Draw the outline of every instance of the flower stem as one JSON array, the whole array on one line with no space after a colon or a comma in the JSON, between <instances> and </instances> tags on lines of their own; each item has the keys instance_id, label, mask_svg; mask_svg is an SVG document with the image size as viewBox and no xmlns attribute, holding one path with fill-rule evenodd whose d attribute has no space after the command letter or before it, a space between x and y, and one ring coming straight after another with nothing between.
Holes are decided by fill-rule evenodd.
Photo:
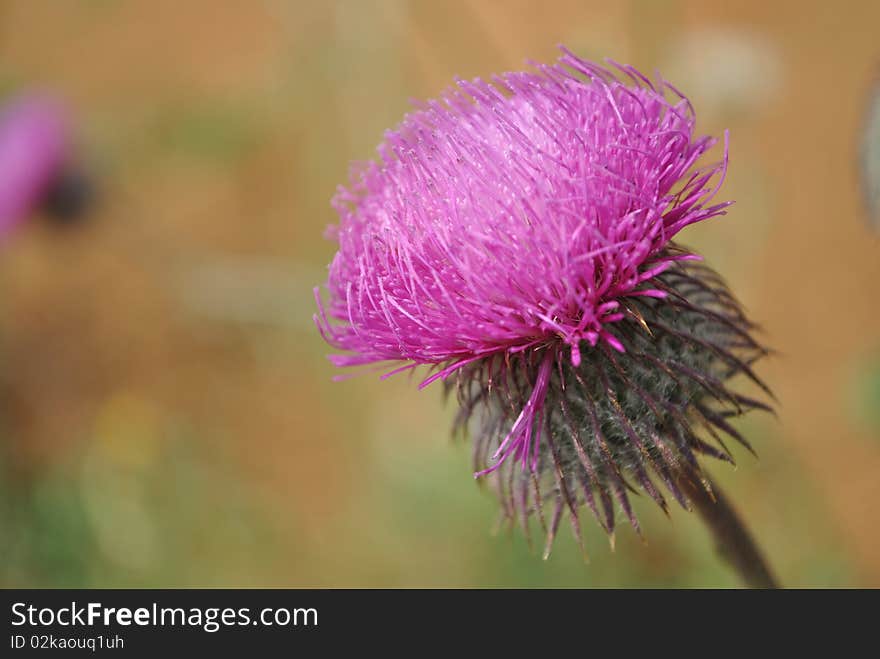
<instances>
[{"instance_id":1,"label":"flower stem","mask_svg":"<svg viewBox=\"0 0 880 659\"><path fill-rule=\"evenodd\" d=\"M737 572L746 586L752 588L770 589L779 587L755 541L720 488L704 474L703 479L709 481L711 492L706 489L698 479L686 476L679 477L679 484L708 527L715 540L718 552Z\"/></svg>"}]
</instances>

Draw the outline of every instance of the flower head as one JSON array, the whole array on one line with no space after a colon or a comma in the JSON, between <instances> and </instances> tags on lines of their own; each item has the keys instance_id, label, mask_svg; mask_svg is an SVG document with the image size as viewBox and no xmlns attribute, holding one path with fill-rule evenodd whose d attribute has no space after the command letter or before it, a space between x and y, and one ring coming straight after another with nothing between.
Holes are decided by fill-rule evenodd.
<instances>
[{"instance_id":1,"label":"flower head","mask_svg":"<svg viewBox=\"0 0 880 659\"><path fill-rule=\"evenodd\" d=\"M42 203L65 163L70 149L70 134L66 114L57 102L38 96L23 96L10 101L0 114L0 235L7 233Z\"/></svg>"},{"instance_id":2,"label":"flower head","mask_svg":"<svg viewBox=\"0 0 880 659\"><path fill-rule=\"evenodd\" d=\"M629 66L600 67L565 51L556 64L482 80L460 81L439 100L429 101L386 135L377 160L360 169L333 200L341 222L331 232L340 245L329 271L329 301L316 319L325 341L346 353L330 357L340 367L401 360L400 370L424 364L435 368L422 387L440 378L457 391L461 407L460 421L473 429L476 476L493 474L504 513L528 526L528 516L553 504L547 529L550 542L566 509L579 536L578 508L585 503L610 533L614 524L614 500L637 528L626 490L638 487L666 506L651 473L686 505L676 483L681 473L700 478L695 452L731 459L728 451L697 438L697 425L738 435L725 419L733 413L762 404L729 391L724 382L738 371L753 376L749 363L765 351L749 336L750 325L718 276L671 240L686 226L724 213L731 202L714 201L727 167L726 139L721 161L706 165L700 161L717 140L695 134L695 116L690 102L666 81L653 82Z\"/></svg>"}]
</instances>

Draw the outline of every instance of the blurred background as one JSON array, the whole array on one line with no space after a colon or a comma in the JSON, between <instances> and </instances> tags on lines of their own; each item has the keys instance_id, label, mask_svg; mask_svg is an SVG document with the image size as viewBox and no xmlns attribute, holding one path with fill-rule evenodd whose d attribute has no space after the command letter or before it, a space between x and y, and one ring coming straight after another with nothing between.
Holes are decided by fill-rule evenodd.
<instances>
[{"instance_id":1,"label":"blurred background","mask_svg":"<svg viewBox=\"0 0 880 659\"><path fill-rule=\"evenodd\" d=\"M737 451L739 467L708 465L735 500L786 586L880 586L880 309L880 236L871 230L859 185L859 141L880 67L880 2L653 1L347 0L341 1L1 0L0 5L0 95L47 89L68 102L79 147L100 192L87 220L62 228L37 220L24 224L0 244L0 585L8 587L271 586L736 586L696 517L675 509L669 521L652 505L638 505L647 543L622 528L613 553L598 525L587 525L589 565L565 530L547 562L530 552L519 532L492 533L498 506L472 479L468 447L449 438L450 407L442 404L439 387L419 392L406 374L384 382L368 375L337 383L314 325L312 287L323 281L334 248L321 234L335 219L328 200L347 176L349 161L371 158L384 129L397 124L412 99L436 96L457 76L469 77L522 68L526 59L553 60L560 41L587 58L611 57L673 80L697 107L701 133L731 129L731 164L725 195L738 201L728 216L688 230L682 238L726 276L779 354L758 369L781 399L778 419L756 415L741 423L761 457Z\"/></svg>"}]
</instances>

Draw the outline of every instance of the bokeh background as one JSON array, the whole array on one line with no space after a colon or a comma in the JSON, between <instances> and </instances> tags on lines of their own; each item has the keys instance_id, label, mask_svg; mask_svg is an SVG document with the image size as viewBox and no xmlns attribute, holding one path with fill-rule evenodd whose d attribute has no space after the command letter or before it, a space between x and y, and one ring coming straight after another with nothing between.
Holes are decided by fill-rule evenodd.
<instances>
[{"instance_id":1,"label":"bokeh background","mask_svg":"<svg viewBox=\"0 0 880 659\"><path fill-rule=\"evenodd\" d=\"M312 321L312 287L322 281L334 249L321 235L335 218L328 201L353 160L370 158L383 130L396 124L413 99L437 95L457 75L468 77L521 68L526 59L551 60L560 41L587 58L609 57L662 73L692 97L704 133L731 129L731 166L725 192L738 202L727 217L688 230L685 239L726 276L780 353L759 370L781 399L778 418L755 416L741 422L761 457L738 451L739 467L709 465L748 520L785 585L797 586L880 586L880 237L869 228L858 186L858 145L868 99L880 71L880 2L680 0L658 1L347 0L343 1L3 0L0 4L0 94L42 87L65 97L78 120L81 149L100 185L100 203L87 223L62 230L31 221L0 248L0 586L733 586L738 583L715 553L697 518L675 509L669 521L653 505L638 506L647 541L622 528L613 554L597 525L588 526L588 565L564 528L550 561L530 552L519 532L493 532L497 504L472 481L468 448L448 435L450 411L436 389L419 392L405 374L384 383L369 375L337 383Z\"/></svg>"}]
</instances>

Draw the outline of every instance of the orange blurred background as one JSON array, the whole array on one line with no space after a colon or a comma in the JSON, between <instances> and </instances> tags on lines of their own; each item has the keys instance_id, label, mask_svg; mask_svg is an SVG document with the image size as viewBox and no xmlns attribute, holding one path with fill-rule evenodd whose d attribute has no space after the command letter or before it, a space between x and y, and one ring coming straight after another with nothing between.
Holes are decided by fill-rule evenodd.
<instances>
[{"instance_id":1,"label":"orange blurred background","mask_svg":"<svg viewBox=\"0 0 880 659\"><path fill-rule=\"evenodd\" d=\"M384 383L369 375L338 383L312 321L312 287L323 281L334 247L321 236L334 217L328 201L353 160L371 158L384 129L395 126L413 99L435 96L453 81L553 59L561 41L586 58L611 58L662 73L692 98L702 132L731 131L731 165L725 193L738 201L728 216L688 230L682 238L727 277L779 353L760 370L781 399L778 418L748 417L742 423L761 459L738 452L739 469L710 464L763 544L783 583L792 586L880 586L880 313L880 237L868 228L858 186L858 143L867 100L880 68L880 2L652 1L328 1L4 0L0 6L0 93L47 87L68 99L80 124L79 140L99 181L101 202L88 224L62 231L33 221L3 246L0 269L0 586L734 586L735 577L717 557L697 518L675 509L670 522L651 505L638 506L648 543L623 530L612 553L599 526L588 527L589 565L565 533L547 563L529 552L519 532L491 534L497 511L492 495L473 484L467 447L449 439L450 410L432 388L420 393L405 374Z\"/></svg>"}]
</instances>

